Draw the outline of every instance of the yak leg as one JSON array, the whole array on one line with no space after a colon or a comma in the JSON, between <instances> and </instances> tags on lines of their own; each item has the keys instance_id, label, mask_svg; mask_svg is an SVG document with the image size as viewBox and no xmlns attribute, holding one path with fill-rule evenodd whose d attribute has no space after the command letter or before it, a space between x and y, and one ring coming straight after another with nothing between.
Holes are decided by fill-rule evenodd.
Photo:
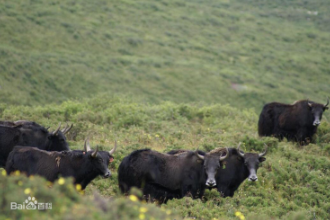
<instances>
[{"instance_id":1,"label":"yak leg","mask_svg":"<svg viewBox=\"0 0 330 220\"><path fill-rule=\"evenodd\" d=\"M218 187L217 189L220 194L221 197L233 197L234 193L234 190L230 190L229 187L229 186L225 187Z\"/></svg>"},{"instance_id":2,"label":"yak leg","mask_svg":"<svg viewBox=\"0 0 330 220\"><path fill-rule=\"evenodd\" d=\"M304 128L300 128L302 129L299 129L296 136L297 142L301 145L307 145L310 141L310 137L308 137L307 133L308 135L308 133L306 129Z\"/></svg>"},{"instance_id":3,"label":"yak leg","mask_svg":"<svg viewBox=\"0 0 330 220\"><path fill-rule=\"evenodd\" d=\"M192 194L190 193L191 189L191 186L186 184L183 184L182 188L181 189L181 195L182 197Z\"/></svg>"},{"instance_id":4,"label":"yak leg","mask_svg":"<svg viewBox=\"0 0 330 220\"><path fill-rule=\"evenodd\" d=\"M198 196L200 199L203 199L204 194L205 190L205 188L203 184L200 188L200 190Z\"/></svg>"}]
</instances>

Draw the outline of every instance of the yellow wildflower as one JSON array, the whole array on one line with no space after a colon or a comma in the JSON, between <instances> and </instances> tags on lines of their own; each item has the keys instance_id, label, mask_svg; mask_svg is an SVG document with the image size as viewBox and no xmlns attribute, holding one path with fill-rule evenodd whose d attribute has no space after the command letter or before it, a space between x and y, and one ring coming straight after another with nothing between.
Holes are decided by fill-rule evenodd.
<instances>
[{"instance_id":1,"label":"yellow wildflower","mask_svg":"<svg viewBox=\"0 0 330 220\"><path fill-rule=\"evenodd\" d=\"M139 211L142 213L143 213L147 212L147 208L143 207L141 207Z\"/></svg>"},{"instance_id":2,"label":"yellow wildflower","mask_svg":"<svg viewBox=\"0 0 330 220\"><path fill-rule=\"evenodd\" d=\"M31 193L31 189L30 188L26 188L24 191L25 194L30 194Z\"/></svg>"},{"instance_id":3,"label":"yellow wildflower","mask_svg":"<svg viewBox=\"0 0 330 220\"><path fill-rule=\"evenodd\" d=\"M138 201L138 199L135 195L131 195L130 194L129 199L134 202Z\"/></svg>"},{"instance_id":4,"label":"yellow wildflower","mask_svg":"<svg viewBox=\"0 0 330 220\"><path fill-rule=\"evenodd\" d=\"M139 216L139 220L140 218L141 220L145 218L145 215L141 213Z\"/></svg>"},{"instance_id":5,"label":"yellow wildflower","mask_svg":"<svg viewBox=\"0 0 330 220\"><path fill-rule=\"evenodd\" d=\"M14 174L17 176L19 176L20 175L20 171L18 170L16 170Z\"/></svg>"},{"instance_id":6,"label":"yellow wildflower","mask_svg":"<svg viewBox=\"0 0 330 220\"><path fill-rule=\"evenodd\" d=\"M76 190L78 191L82 190L82 186L80 184L76 184Z\"/></svg>"},{"instance_id":7,"label":"yellow wildflower","mask_svg":"<svg viewBox=\"0 0 330 220\"><path fill-rule=\"evenodd\" d=\"M63 185L65 183L65 179L61 177L58 181L59 185Z\"/></svg>"},{"instance_id":8,"label":"yellow wildflower","mask_svg":"<svg viewBox=\"0 0 330 220\"><path fill-rule=\"evenodd\" d=\"M6 170L2 170L2 175L5 176L7 175Z\"/></svg>"},{"instance_id":9,"label":"yellow wildflower","mask_svg":"<svg viewBox=\"0 0 330 220\"><path fill-rule=\"evenodd\" d=\"M235 216L239 218L241 220L245 220L245 218L243 214L241 212L237 211L235 212Z\"/></svg>"}]
</instances>

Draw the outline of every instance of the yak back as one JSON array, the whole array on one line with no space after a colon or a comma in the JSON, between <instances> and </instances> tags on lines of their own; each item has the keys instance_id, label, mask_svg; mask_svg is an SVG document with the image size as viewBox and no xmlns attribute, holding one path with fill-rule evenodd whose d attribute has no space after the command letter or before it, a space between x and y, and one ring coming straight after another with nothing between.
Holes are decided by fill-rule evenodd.
<instances>
[{"instance_id":1,"label":"yak back","mask_svg":"<svg viewBox=\"0 0 330 220\"><path fill-rule=\"evenodd\" d=\"M47 129L40 125L34 122L28 121L8 122L10 121L0 121L0 167L4 167L8 156L11 151L16 145L25 146L31 146L36 147L43 150L54 151L60 151L69 150L69 148L64 134L60 131L56 134L50 133Z\"/></svg>"},{"instance_id":2,"label":"yak back","mask_svg":"<svg viewBox=\"0 0 330 220\"><path fill-rule=\"evenodd\" d=\"M96 177L105 173L108 165L110 156L109 152L98 152L95 158L90 155L94 152L93 151L85 152L86 151L77 150L57 152L56 151L52 152L45 151L34 147L16 146L9 155L6 165L6 171L10 173L16 170L26 173L28 175L39 175L44 177L48 180L53 182L55 180L60 176L67 177L73 177L75 181L73 182L81 184L83 189ZM103 162L99 162L101 158Z\"/></svg>"},{"instance_id":3,"label":"yak back","mask_svg":"<svg viewBox=\"0 0 330 220\"><path fill-rule=\"evenodd\" d=\"M176 150L172 150L168 152L167 153L167 154L174 155L175 155L191 151L192 150L178 149ZM204 151L198 150L197 149L198 154L203 155L203 157L206 153Z\"/></svg>"},{"instance_id":4,"label":"yak back","mask_svg":"<svg viewBox=\"0 0 330 220\"><path fill-rule=\"evenodd\" d=\"M316 103L311 101L305 100L301 100L293 103L292 105L275 102L269 103L264 106L259 118L258 125L258 130L259 136L271 136L273 135L280 138L286 137L289 139L297 138L296 137L297 128L305 127L309 132L309 136L313 135L316 131L317 127L313 126L314 117L308 104L309 103L316 107L323 108L324 105Z\"/></svg>"},{"instance_id":5,"label":"yak back","mask_svg":"<svg viewBox=\"0 0 330 220\"><path fill-rule=\"evenodd\" d=\"M30 175L39 175L44 176L47 180L52 181L58 178L59 172L57 165L56 159L62 154L58 152L50 152L38 149L34 147L20 146L16 146L10 153L8 157L6 165L6 169L7 173L10 173L17 170L24 173L29 176Z\"/></svg>"},{"instance_id":6,"label":"yak back","mask_svg":"<svg viewBox=\"0 0 330 220\"><path fill-rule=\"evenodd\" d=\"M278 122L278 126L283 129L287 130L291 130L296 129L297 125L302 126L308 126L312 127L313 120L313 116L310 112L310 107L308 106L308 101L306 100L296 101L291 107L277 107ZM315 104L314 102L310 101L309 102Z\"/></svg>"},{"instance_id":7,"label":"yak back","mask_svg":"<svg viewBox=\"0 0 330 220\"><path fill-rule=\"evenodd\" d=\"M29 146L34 146L44 150L51 151L65 151L69 150L68 144L67 143L66 138L62 131L60 129L55 135L53 132L49 132L46 128L34 122L30 121L21 120L21 121L14 122L19 126L15 126L20 130L21 133L19 143L20 145Z\"/></svg>"},{"instance_id":8,"label":"yak back","mask_svg":"<svg viewBox=\"0 0 330 220\"><path fill-rule=\"evenodd\" d=\"M187 152L176 155L163 154L149 149L145 149L141 150L136 150L126 157L123 160L118 169L118 178L120 187L123 193L126 193L133 186L140 188L144 186L145 182L154 186L160 186L173 191L181 189L181 185L184 177L189 175L198 176L202 173L202 163L197 163L198 159L194 152Z\"/></svg>"},{"instance_id":9,"label":"yak back","mask_svg":"<svg viewBox=\"0 0 330 220\"><path fill-rule=\"evenodd\" d=\"M273 102L265 105L262 110L259 117L258 126L258 132L259 136L270 136L272 135L274 131L275 125L276 124L278 119L282 112L290 112L292 108L292 105L275 102Z\"/></svg>"}]
</instances>

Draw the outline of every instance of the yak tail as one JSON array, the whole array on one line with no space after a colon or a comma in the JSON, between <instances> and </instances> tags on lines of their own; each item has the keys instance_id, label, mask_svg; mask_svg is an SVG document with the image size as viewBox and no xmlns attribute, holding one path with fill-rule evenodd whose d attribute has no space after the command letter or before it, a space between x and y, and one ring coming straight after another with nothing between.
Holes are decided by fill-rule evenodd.
<instances>
[{"instance_id":1,"label":"yak tail","mask_svg":"<svg viewBox=\"0 0 330 220\"><path fill-rule=\"evenodd\" d=\"M259 117L258 126L258 132L259 136L271 136L273 135L274 123L274 112L272 107L268 105L265 105Z\"/></svg>"}]
</instances>

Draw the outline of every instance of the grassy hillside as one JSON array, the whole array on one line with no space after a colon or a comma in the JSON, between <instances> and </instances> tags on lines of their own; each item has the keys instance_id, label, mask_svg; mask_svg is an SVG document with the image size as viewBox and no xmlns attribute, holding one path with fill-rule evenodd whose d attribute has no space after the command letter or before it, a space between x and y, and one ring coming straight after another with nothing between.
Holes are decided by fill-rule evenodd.
<instances>
[{"instance_id":1,"label":"grassy hillside","mask_svg":"<svg viewBox=\"0 0 330 220\"><path fill-rule=\"evenodd\" d=\"M14 0L0 2L0 120L28 119L55 129L60 121L74 123L74 128L67 134L71 149L82 149L84 139L89 136L93 145L109 151L117 139L119 147L114 161L110 166L113 176L109 179L96 178L83 193L70 184L71 179L62 179L49 188L49 183L38 177L27 178L22 175L7 176L0 169L0 219L50 219L110 218L117 219L277 219L327 219L330 215L329 171L330 163L330 122L329 111L325 113L314 143L302 147L289 142L279 142L273 138L259 138L257 134L258 114L265 103L275 101L290 103L296 100L307 98L324 104L329 93L330 55L330 1L324 0L221 0L213 1L209 0L105 1ZM122 159L135 149L150 148L163 152L175 149L193 149L209 150L219 147L235 147L242 141L244 151L261 152L265 142L269 147L267 158L258 172L259 181L254 183L246 181L240 187L233 198L221 198L216 190L207 191L203 201L186 197L180 200L173 200L162 206L137 202L135 195L127 198L120 194L117 179L117 169ZM28 195L35 196L39 201L52 202L54 208L47 212L19 211L9 211L9 202L23 202Z\"/></svg>"},{"instance_id":2,"label":"grassy hillside","mask_svg":"<svg viewBox=\"0 0 330 220\"><path fill-rule=\"evenodd\" d=\"M325 0L263 1L256 0L186 1L181 0L157 1L93 1L19 0L17 1L0 1L0 95L3 103L37 105L54 102L59 103L65 100L93 96L100 93L130 96L136 100L157 103L167 100L177 103L220 103L240 107L254 107L258 111L264 103L276 100L290 103L298 99L308 98L323 103L330 92L328 84L330 43L329 17L330 2Z\"/></svg>"},{"instance_id":3,"label":"grassy hillside","mask_svg":"<svg viewBox=\"0 0 330 220\"><path fill-rule=\"evenodd\" d=\"M32 191L28 194L47 202L53 202L52 216L56 219L92 217L97 218L138 219L214 219L327 219L330 213L330 209L328 184L330 180L329 175L330 157L330 124L326 117L323 121L315 138L315 143L301 147L289 142L280 142L272 138L258 138L257 133L257 123L258 115L251 109L239 109L221 104L209 105L175 104L170 102L154 105L141 104L128 99L99 97L81 102L65 102L60 105L48 105L41 107L1 106L0 117L7 120L14 120L22 118L33 120L46 126L57 127L59 121L67 121L75 124L68 136L69 142L72 149L82 149L84 139L89 135L92 147L99 146L105 150L109 150L113 147L114 141L118 140L118 150L115 154L115 160L110 166L113 176L109 179L97 178L87 187L83 196L76 192L67 178L63 186L57 181L53 188L47 190L45 181L33 181L20 176L0 177L0 212L3 217L17 218L21 216L29 218L36 214L32 211L26 211L16 212L8 210L8 201L21 201L28 195L24 193L27 187ZM258 171L259 182L253 182L245 181L240 187L233 198L220 198L216 190L206 192L204 201L192 199L188 197L178 200L173 200L158 208L155 204L146 204L135 202L134 197L124 198L119 191L116 171L122 159L135 149L151 148L163 152L173 149L194 149L209 150L218 147L236 147L239 142L244 142L243 149L247 152L262 152L264 142L269 146L267 159ZM38 212L38 218L49 218L49 212ZM94 193L99 194L94 199Z\"/></svg>"}]
</instances>

